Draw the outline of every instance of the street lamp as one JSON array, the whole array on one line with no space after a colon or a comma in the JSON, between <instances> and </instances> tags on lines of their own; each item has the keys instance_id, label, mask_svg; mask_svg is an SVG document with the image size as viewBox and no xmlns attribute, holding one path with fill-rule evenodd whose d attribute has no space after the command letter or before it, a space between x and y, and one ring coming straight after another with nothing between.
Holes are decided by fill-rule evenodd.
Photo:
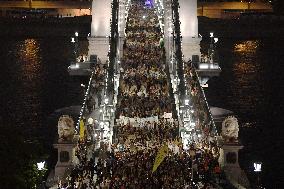
<instances>
[{"instance_id":1,"label":"street lamp","mask_svg":"<svg viewBox=\"0 0 284 189\"><path fill-rule=\"evenodd\" d=\"M254 172L256 172L257 176L257 188L260 187L260 179L259 174L261 173L262 163L260 162L255 162L254 165Z\"/></svg>"},{"instance_id":2,"label":"street lamp","mask_svg":"<svg viewBox=\"0 0 284 189\"><path fill-rule=\"evenodd\" d=\"M75 61L76 62L78 50L78 39L79 33L77 32L75 32L75 37L71 37L71 43L75 44L74 45L74 49Z\"/></svg>"},{"instance_id":3,"label":"street lamp","mask_svg":"<svg viewBox=\"0 0 284 189\"><path fill-rule=\"evenodd\" d=\"M45 161L37 163L37 169L40 171L44 169L45 165Z\"/></svg>"},{"instance_id":4,"label":"street lamp","mask_svg":"<svg viewBox=\"0 0 284 189\"><path fill-rule=\"evenodd\" d=\"M213 57L214 55L214 42L215 44L218 40L218 38L214 38L214 33L212 32L210 32L210 38L211 38L210 42L210 46L208 50L209 59L210 63L214 63Z\"/></svg>"},{"instance_id":5,"label":"street lamp","mask_svg":"<svg viewBox=\"0 0 284 189\"><path fill-rule=\"evenodd\" d=\"M39 172L39 187L40 185L39 189L40 188L44 187L43 177L45 173L45 161L37 163L37 168Z\"/></svg>"},{"instance_id":6,"label":"street lamp","mask_svg":"<svg viewBox=\"0 0 284 189\"><path fill-rule=\"evenodd\" d=\"M218 38L214 38L214 43L217 43L219 39Z\"/></svg>"},{"instance_id":7,"label":"street lamp","mask_svg":"<svg viewBox=\"0 0 284 189\"><path fill-rule=\"evenodd\" d=\"M254 163L254 172L261 172L262 163L258 162L256 163Z\"/></svg>"}]
</instances>

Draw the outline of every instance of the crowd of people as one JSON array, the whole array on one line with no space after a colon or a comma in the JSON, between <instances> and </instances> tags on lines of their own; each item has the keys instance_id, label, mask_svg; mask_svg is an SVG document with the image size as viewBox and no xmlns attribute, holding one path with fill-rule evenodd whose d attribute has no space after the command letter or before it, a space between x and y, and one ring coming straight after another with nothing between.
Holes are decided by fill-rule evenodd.
<instances>
[{"instance_id":1,"label":"crowd of people","mask_svg":"<svg viewBox=\"0 0 284 189\"><path fill-rule=\"evenodd\" d=\"M207 166L216 167L218 163L212 152L212 146L205 149L192 145L190 149L198 152L194 157L187 151L183 149L179 136L179 122L172 117L168 118L164 118L165 113L172 115L173 101L170 96L169 91L170 84L167 78L163 47L160 42L163 37L155 10L151 7L145 7L142 0L133 1L133 3L129 11L129 16L126 28L126 40L124 46L124 57L122 61L122 80L120 84L119 91L120 100L117 109L117 135L118 141L113 144L113 149L112 166L106 177L101 180L107 180L108 188L133 188L137 189L150 188L194 188L192 172L202 175L212 173L212 169ZM169 151L166 157L157 170L153 172L153 168L156 155L164 144L168 147ZM204 176L205 180L210 177Z\"/></svg>"},{"instance_id":2,"label":"crowd of people","mask_svg":"<svg viewBox=\"0 0 284 189\"><path fill-rule=\"evenodd\" d=\"M122 78L119 88L119 93L120 99L117 111L118 116L135 117L147 117L161 115L165 112L171 112L172 106L172 101L169 96L168 92L170 87L166 76L164 57L164 52L160 45L160 41L162 35L157 16L153 8L143 8L143 1L134 1L129 11L126 29L126 39L124 45L123 57L121 66L123 68L121 72Z\"/></svg>"},{"instance_id":3,"label":"crowd of people","mask_svg":"<svg viewBox=\"0 0 284 189\"><path fill-rule=\"evenodd\" d=\"M177 118L173 116L174 102L170 95L170 83L167 77L167 70L166 70L163 45L161 45L161 40L163 36L156 13L154 8L150 6L145 6L144 1L140 0L132 0L128 15L126 27L126 37L123 54L120 85L116 110L115 142L111 145L107 147L103 145L95 158L89 154L85 143L82 140L78 145L76 154L78 158L79 163L71 172L66 188L99 189L177 189L192 188L210 188L210 174L219 175L218 155L218 151L216 147L213 143L204 142L199 144L191 144L188 149L184 149L179 134L179 122ZM185 71L189 76L187 84L193 96L197 96L199 90L194 82L194 77L190 68L186 66ZM157 155L164 145L167 147L167 154L156 170L153 169ZM201 99L196 98L196 102ZM194 154L189 152L194 150Z\"/></svg>"}]
</instances>

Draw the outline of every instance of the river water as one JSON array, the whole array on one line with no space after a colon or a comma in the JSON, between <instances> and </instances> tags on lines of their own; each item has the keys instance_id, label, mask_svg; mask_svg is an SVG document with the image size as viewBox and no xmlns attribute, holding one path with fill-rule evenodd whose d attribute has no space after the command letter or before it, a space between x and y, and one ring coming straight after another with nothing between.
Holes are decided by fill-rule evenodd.
<instances>
[{"instance_id":1,"label":"river water","mask_svg":"<svg viewBox=\"0 0 284 189\"><path fill-rule=\"evenodd\" d=\"M54 131L55 125L47 125L49 116L57 109L68 106L79 105L82 99L82 89L78 80L71 79L68 74L67 69L72 52L73 48L68 37L26 38L4 37L0 37L0 55L1 69L0 73L1 83L0 99L1 103L1 116L4 121L9 123L17 129L23 130L27 139L42 138L41 134L47 131Z\"/></svg>"},{"instance_id":2,"label":"river water","mask_svg":"<svg viewBox=\"0 0 284 189\"><path fill-rule=\"evenodd\" d=\"M279 188L283 182L283 160L280 154L283 149L283 140L284 128L282 127L283 119L284 74L282 73L284 69L284 53L282 49L284 39L272 38L270 39L247 40L235 39L220 39L217 46L220 56L220 64L222 71L220 77L211 79L206 93L210 105L224 108L234 111L238 117L241 126L240 137L245 147L240 154L240 166L245 169L253 183L256 179L252 165L256 161L263 162L263 171L260 176L263 183L269 188ZM0 75L1 82L0 87L1 115L2 119L17 130L24 130L28 138L49 138L51 142L50 135L55 137L56 125L49 125L48 118L56 109L74 105L79 105L82 99L82 90L80 86L80 81L72 79L68 76L67 69L73 48L68 37L49 37L43 38L28 38L0 37L0 62L1 66Z\"/></svg>"},{"instance_id":3,"label":"river water","mask_svg":"<svg viewBox=\"0 0 284 189\"><path fill-rule=\"evenodd\" d=\"M284 134L283 122L284 102L283 98L284 94L284 77L283 72L284 66L283 62L284 58L284 54L283 50L284 39L278 38L268 38L264 39L251 40L233 39L220 39L217 46L220 57L220 66L222 70L220 77L209 80L209 87L206 91L207 97L210 105L225 108L233 111L237 116L241 127L239 135L245 148L240 152L240 163L242 168L245 169L250 179L254 182L256 179L256 175L253 171L253 162L262 162L263 170L260 175L261 181L265 183L268 188L280 188L284 181L284 177L282 171L284 167L283 158L280 154L283 150L284 140L283 134Z\"/></svg>"}]
</instances>

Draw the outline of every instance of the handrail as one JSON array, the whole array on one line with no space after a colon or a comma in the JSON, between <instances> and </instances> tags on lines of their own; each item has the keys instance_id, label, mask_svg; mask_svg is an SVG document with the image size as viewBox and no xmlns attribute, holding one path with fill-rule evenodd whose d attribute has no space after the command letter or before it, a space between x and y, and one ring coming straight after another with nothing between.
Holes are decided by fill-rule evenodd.
<instances>
[{"instance_id":1,"label":"handrail","mask_svg":"<svg viewBox=\"0 0 284 189\"><path fill-rule=\"evenodd\" d=\"M179 13L178 8L179 10L179 4L178 0L172 0L172 10L174 26L175 28L173 36L175 40L176 49L175 50L175 54L177 62L177 73L180 80L179 86L178 86L180 93L181 96L183 97L185 94L185 85L183 69L183 63L182 54L181 41L182 37L181 36L180 26ZM175 33L176 35L176 36L174 35Z\"/></svg>"},{"instance_id":2,"label":"handrail","mask_svg":"<svg viewBox=\"0 0 284 189\"><path fill-rule=\"evenodd\" d=\"M196 74L197 80L197 84L202 96L201 96L204 100L206 107L204 108L208 111L207 112L209 115L210 122L211 122L215 133L213 133L217 136L218 135L217 130L212 114L210 110L210 108L207 101L203 87L201 86L198 73L197 73L195 68L194 67L192 68L194 71L195 76Z\"/></svg>"},{"instance_id":3,"label":"handrail","mask_svg":"<svg viewBox=\"0 0 284 189\"><path fill-rule=\"evenodd\" d=\"M180 93L181 99L183 99L185 94L186 89L185 78L183 64L183 56L181 47L182 35L181 37L180 24L178 8L179 10L179 4L178 0L171 0L172 4L172 10L174 27L175 27L174 33L175 43L176 48L175 51L175 58L177 62L177 74L180 80L179 86L178 86ZM198 94L203 99L205 103L205 107L204 108L206 112L209 117L209 123L211 122L214 132L215 135L218 135L215 123L213 119L213 117L210 111L208 103L203 89L200 84L199 77L194 67L193 66L194 73L197 79L198 90L202 93Z\"/></svg>"},{"instance_id":4,"label":"handrail","mask_svg":"<svg viewBox=\"0 0 284 189\"><path fill-rule=\"evenodd\" d=\"M110 42L109 59L108 71L107 80L107 88L106 92L109 94L113 94L114 86L114 82L113 77L114 79L115 66L117 54L118 36L118 12L119 4L118 0L113 0L112 5L112 10L111 29Z\"/></svg>"},{"instance_id":5,"label":"handrail","mask_svg":"<svg viewBox=\"0 0 284 189\"><path fill-rule=\"evenodd\" d=\"M86 101L87 101L90 90L90 89L93 79L95 71L93 70L89 80L88 87L85 93L85 96L82 107L81 108L77 124L76 129L77 133L79 132L80 126L80 122L83 117L86 105Z\"/></svg>"}]
</instances>

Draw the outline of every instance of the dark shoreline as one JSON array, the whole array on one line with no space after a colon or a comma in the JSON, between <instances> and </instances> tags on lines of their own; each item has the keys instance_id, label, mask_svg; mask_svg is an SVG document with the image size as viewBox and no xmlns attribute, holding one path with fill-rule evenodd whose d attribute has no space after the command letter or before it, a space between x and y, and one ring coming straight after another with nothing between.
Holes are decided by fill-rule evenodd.
<instances>
[{"instance_id":1,"label":"dark shoreline","mask_svg":"<svg viewBox=\"0 0 284 189\"><path fill-rule=\"evenodd\" d=\"M51 36L66 37L73 36L75 31L79 32L81 36L87 37L91 30L91 16L81 16L83 17L78 17L58 18L54 17L48 18L0 18L0 36L27 37L33 37L42 38Z\"/></svg>"},{"instance_id":2,"label":"dark shoreline","mask_svg":"<svg viewBox=\"0 0 284 189\"><path fill-rule=\"evenodd\" d=\"M284 33L284 19L281 17L266 16L268 17L242 17L238 19L211 19L204 17L199 17L199 33L203 36L209 36L209 32L214 32L214 36L221 38L249 39L268 38L277 36L281 38Z\"/></svg>"},{"instance_id":3,"label":"dark shoreline","mask_svg":"<svg viewBox=\"0 0 284 189\"><path fill-rule=\"evenodd\" d=\"M0 17L0 36L30 37L28 36L43 38L41 37L56 36L65 37L74 35L74 31L78 31L82 36L87 37L91 30L91 16L83 16L81 17L77 17L59 18L55 17L47 18L8 18ZM281 38L284 33L284 19L281 17L274 17L244 17L237 19L215 19L203 17L199 17L199 33L206 39L210 32L214 32L214 36L221 38L228 38L255 39L267 37L273 37L277 36Z\"/></svg>"}]
</instances>

